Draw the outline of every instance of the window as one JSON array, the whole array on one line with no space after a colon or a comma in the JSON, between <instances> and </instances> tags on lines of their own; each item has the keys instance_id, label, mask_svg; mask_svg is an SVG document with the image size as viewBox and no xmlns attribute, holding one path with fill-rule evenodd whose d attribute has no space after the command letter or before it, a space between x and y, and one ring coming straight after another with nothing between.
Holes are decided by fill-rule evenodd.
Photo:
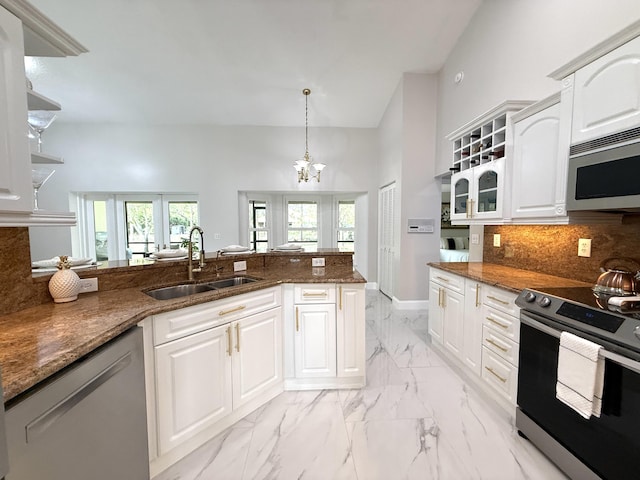
<instances>
[{"instance_id":1,"label":"window","mask_svg":"<svg viewBox=\"0 0 640 480\"><path fill-rule=\"evenodd\" d=\"M80 256L91 257L99 261L130 259L142 259L161 248L178 248L187 240L191 227L198 224L199 218L197 197L192 195L132 194L105 194L79 194L78 222L81 233L79 244Z\"/></svg>"},{"instance_id":2,"label":"window","mask_svg":"<svg viewBox=\"0 0 640 480\"><path fill-rule=\"evenodd\" d=\"M249 247L259 253L263 253L268 251L268 245L269 235L267 217L267 201L251 200L249 202Z\"/></svg>"},{"instance_id":3,"label":"window","mask_svg":"<svg viewBox=\"0 0 640 480\"><path fill-rule=\"evenodd\" d=\"M337 224L337 245L339 250L342 251L354 252L355 230L355 201L351 200L346 201L340 200L337 204L337 215L338 219Z\"/></svg>"},{"instance_id":4,"label":"window","mask_svg":"<svg viewBox=\"0 0 640 480\"><path fill-rule=\"evenodd\" d=\"M287 234L287 242L298 243L302 245L306 251L316 251L318 247L318 204L314 201L287 201L287 217L288 221Z\"/></svg>"}]
</instances>

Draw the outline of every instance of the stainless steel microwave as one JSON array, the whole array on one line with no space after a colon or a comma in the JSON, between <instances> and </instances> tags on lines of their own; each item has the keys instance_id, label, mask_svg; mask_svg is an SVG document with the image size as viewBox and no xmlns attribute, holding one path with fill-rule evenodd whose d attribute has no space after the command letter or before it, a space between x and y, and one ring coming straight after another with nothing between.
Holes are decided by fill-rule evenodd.
<instances>
[{"instance_id":1,"label":"stainless steel microwave","mask_svg":"<svg viewBox=\"0 0 640 480\"><path fill-rule=\"evenodd\" d=\"M630 130L580 144L571 146L569 160L567 194L567 211L586 210L599 210L640 212L640 127Z\"/></svg>"}]
</instances>

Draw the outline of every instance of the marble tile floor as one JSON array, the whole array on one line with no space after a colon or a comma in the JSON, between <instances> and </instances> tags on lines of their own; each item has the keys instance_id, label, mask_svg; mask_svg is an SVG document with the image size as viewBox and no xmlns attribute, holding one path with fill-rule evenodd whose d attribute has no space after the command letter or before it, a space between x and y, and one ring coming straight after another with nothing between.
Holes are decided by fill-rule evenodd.
<instances>
[{"instance_id":1,"label":"marble tile floor","mask_svg":"<svg viewBox=\"0 0 640 480\"><path fill-rule=\"evenodd\" d=\"M188 480L319 479L369 480L424 479L554 480L567 478L531 444L518 436L510 420L488 404L488 400L466 384L429 346L426 312L394 310L387 298L377 292L367 291L366 321L367 371L368 386L360 390L285 392L159 475L153 480Z\"/></svg>"}]
</instances>

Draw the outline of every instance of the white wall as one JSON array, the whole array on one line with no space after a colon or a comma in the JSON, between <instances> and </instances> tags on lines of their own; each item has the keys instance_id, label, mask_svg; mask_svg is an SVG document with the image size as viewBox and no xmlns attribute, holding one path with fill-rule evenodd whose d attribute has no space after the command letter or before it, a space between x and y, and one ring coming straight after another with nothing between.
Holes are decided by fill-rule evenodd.
<instances>
[{"instance_id":1,"label":"white wall","mask_svg":"<svg viewBox=\"0 0 640 480\"><path fill-rule=\"evenodd\" d=\"M201 225L205 231L206 249L211 251L239 242L238 191L321 192L373 192L368 196L369 212L376 212L377 184L375 168L377 155L377 129L309 128L309 151L314 158L328 165L322 174L322 181L298 184L292 162L304 154L304 128L257 127L151 126L59 123L53 125L43 136L43 148L46 153L63 156L66 164L55 167L57 171L41 191L40 202L45 209L68 210L68 192L104 191L117 192L165 192L198 193L201 207ZM70 232L68 228L32 228L32 257L47 258L70 250ZM375 253L367 252L367 259L359 266L364 277L376 278ZM368 245L376 245L376 225L367 222L364 233ZM214 240L213 233L221 233L221 240Z\"/></svg>"},{"instance_id":2,"label":"white wall","mask_svg":"<svg viewBox=\"0 0 640 480\"><path fill-rule=\"evenodd\" d=\"M446 135L493 107L506 100L539 100L560 90L559 83L547 77L548 74L636 20L640 19L640 0L484 0L439 73L437 174L443 174L451 165L451 144L445 139ZM453 80L456 72L464 71L464 81L457 85Z\"/></svg>"},{"instance_id":3,"label":"white wall","mask_svg":"<svg viewBox=\"0 0 640 480\"><path fill-rule=\"evenodd\" d=\"M396 218L398 222L396 232L396 252L393 268L393 297L402 302L427 300L428 296L427 262L438 260L441 199L439 180L434 179L435 151L434 137L436 125L437 80L435 76L426 74L405 74L388 105L380 125L380 150L379 187L396 181ZM433 218L437 230L432 234L407 234L407 222L409 218Z\"/></svg>"}]
</instances>

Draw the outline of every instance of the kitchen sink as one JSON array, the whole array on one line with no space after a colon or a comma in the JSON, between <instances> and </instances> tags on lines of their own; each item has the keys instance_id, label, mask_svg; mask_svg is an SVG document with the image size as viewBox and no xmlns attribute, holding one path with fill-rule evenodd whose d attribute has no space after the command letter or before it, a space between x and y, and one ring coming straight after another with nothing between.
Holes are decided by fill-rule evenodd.
<instances>
[{"instance_id":1,"label":"kitchen sink","mask_svg":"<svg viewBox=\"0 0 640 480\"><path fill-rule=\"evenodd\" d=\"M154 289L144 292L148 295L159 300L164 300L182 297L194 294L247 284L257 281L259 279L245 276L231 277L233 278L222 279L204 283L192 284L184 284Z\"/></svg>"},{"instance_id":2,"label":"kitchen sink","mask_svg":"<svg viewBox=\"0 0 640 480\"><path fill-rule=\"evenodd\" d=\"M148 295L159 300L164 300L177 298L203 292L215 290L215 287L207 283L201 284L184 284L150 290L145 292Z\"/></svg>"},{"instance_id":3,"label":"kitchen sink","mask_svg":"<svg viewBox=\"0 0 640 480\"><path fill-rule=\"evenodd\" d=\"M222 279L210 282L205 285L210 285L214 287L212 288L218 289L236 286L242 285L254 282L258 280L251 277L241 276L226 279Z\"/></svg>"}]
</instances>

